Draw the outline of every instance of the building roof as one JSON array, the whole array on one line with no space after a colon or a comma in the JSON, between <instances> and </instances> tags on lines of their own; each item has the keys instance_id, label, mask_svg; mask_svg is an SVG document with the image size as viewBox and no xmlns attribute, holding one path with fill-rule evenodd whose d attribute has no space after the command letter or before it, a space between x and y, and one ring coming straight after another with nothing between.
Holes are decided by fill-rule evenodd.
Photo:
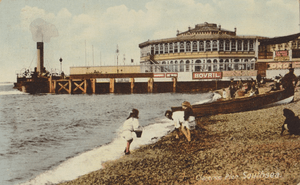
<instances>
[{"instance_id":1,"label":"building roof","mask_svg":"<svg viewBox=\"0 0 300 185\"><path fill-rule=\"evenodd\" d=\"M179 30L178 32L176 36L176 37L169 38L156 40L149 40L140 44L139 45L140 48L144 47L148 45L155 44L166 43L175 42L201 40L220 40L224 39L228 40L241 39L254 39L258 38L262 39L267 37L249 36L237 36L236 33L236 29L235 27L235 31L231 31L227 30L221 28L220 24L217 28L217 24L210 23L204 22L206 23L195 25L195 28L191 29L190 26L187 31L179 33Z\"/></svg>"},{"instance_id":2,"label":"building roof","mask_svg":"<svg viewBox=\"0 0 300 185\"><path fill-rule=\"evenodd\" d=\"M289 41L297 39L300 35L300 33L297 33L295 34L284 36L271 38L259 39L260 45L266 45L279 44L289 42Z\"/></svg>"}]
</instances>

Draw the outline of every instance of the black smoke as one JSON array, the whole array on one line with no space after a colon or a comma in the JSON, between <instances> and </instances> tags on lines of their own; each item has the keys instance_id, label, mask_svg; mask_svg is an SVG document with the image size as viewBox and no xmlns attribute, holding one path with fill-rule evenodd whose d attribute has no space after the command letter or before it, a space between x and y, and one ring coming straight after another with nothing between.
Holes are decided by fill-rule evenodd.
<instances>
[{"instance_id":1,"label":"black smoke","mask_svg":"<svg viewBox=\"0 0 300 185\"><path fill-rule=\"evenodd\" d=\"M50 40L52 37L56 37L59 35L58 32L57 28L52 24L47 22L40 18L36 19L30 24L30 30L32 34L32 37L35 42L50 42Z\"/></svg>"}]
</instances>

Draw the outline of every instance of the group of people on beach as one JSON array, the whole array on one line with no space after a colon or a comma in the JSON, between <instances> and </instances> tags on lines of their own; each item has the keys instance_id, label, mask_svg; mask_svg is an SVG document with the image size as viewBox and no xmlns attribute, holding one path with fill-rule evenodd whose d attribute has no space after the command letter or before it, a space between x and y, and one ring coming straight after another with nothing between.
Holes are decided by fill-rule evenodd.
<instances>
[{"instance_id":1,"label":"group of people on beach","mask_svg":"<svg viewBox=\"0 0 300 185\"><path fill-rule=\"evenodd\" d=\"M185 101L182 104L182 111L171 112L173 111L169 110L168 109L165 113L166 117L174 122L176 133L176 138L179 139L180 131L183 133L188 141L189 143L191 140L191 134L190 130L196 129L195 128L196 124L194 115L191 104L189 102ZM126 146L124 151L125 155L131 154L130 153L130 146L133 140L133 134L136 130L140 131L140 127L138 118L139 112L137 109L132 109L132 110L129 115L125 122L123 124L123 128L122 137L127 141Z\"/></svg>"},{"instance_id":2,"label":"group of people on beach","mask_svg":"<svg viewBox=\"0 0 300 185\"><path fill-rule=\"evenodd\" d=\"M185 100L182 104L182 111L175 111L167 110L164 115L169 119L173 121L175 126L176 138L179 139L180 131L181 131L189 142L191 141L191 130L195 129L196 125L195 116L193 112L192 107L190 103ZM133 139L132 135L135 131L140 129L138 118L139 112L137 109L132 109L127 119L123 124L123 131L122 136L127 142L126 147L124 151L125 155L130 154L130 144L132 143ZM260 78L258 78L257 81L253 80L248 82L246 86L243 83L241 79L235 84L232 78L229 87L230 98L234 98L236 93L240 90L244 90L244 94L249 92L249 97L259 93L258 89L260 84ZM290 68L288 73L282 78L281 82L283 88L289 91L294 91L297 84L298 80L294 73L294 69ZM221 98L226 98L227 96L225 89L221 89L223 90L222 96L217 93L214 93L212 100L216 101ZM288 130L287 122L286 121L283 127L282 125L282 130ZM284 115L288 117L294 117L289 115L286 109ZM288 126L291 128L293 126ZM300 133L300 126L299 131Z\"/></svg>"}]
</instances>

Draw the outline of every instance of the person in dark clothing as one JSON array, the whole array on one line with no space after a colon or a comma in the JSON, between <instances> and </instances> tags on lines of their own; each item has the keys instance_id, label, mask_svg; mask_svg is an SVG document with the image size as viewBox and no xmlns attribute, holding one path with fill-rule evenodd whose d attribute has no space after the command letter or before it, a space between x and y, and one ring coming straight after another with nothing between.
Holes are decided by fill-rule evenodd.
<instances>
[{"instance_id":1,"label":"person in dark clothing","mask_svg":"<svg viewBox=\"0 0 300 185\"><path fill-rule=\"evenodd\" d=\"M282 85L285 90L289 91L294 93L294 91L298 81L298 79L294 73L294 69L293 68L289 68L289 73L286 74L282 79Z\"/></svg>"},{"instance_id":2,"label":"person in dark clothing","mask_svg":"<svg viewBox=\"0 0 300 185\"><path fill-rule=\"evenodd\" d=\"M262 74L258 74L256 78L258 87L260 87L260 83L262 78L261 75Z\"/></svg>"},{"instance_id":3,"label":"person in dark clothing","mask_svg":"<svg viewBox=\"0 0 300 185\"><path fill-rule=\"evenodd\" d=\"M233 80L232 78L229 86L229 89L231 98L234 98L235 96L236 89L236 85Z\"/></svg>"},{"instance_id":4,"label":"person in dark clothing","mask_svg":"<svg viewBox=\"0 0 300 185\"><path fill-rule=\"evenodd\" d=\"M297 115L296 117L295 114L292 110L288 109L284 108L286 109L283 109L283 114L286 118L282 126L281 137L283 134L284 130L286 130L291 134L299 135L300 133L300 121Z\"/></svg>"}]
</instances>

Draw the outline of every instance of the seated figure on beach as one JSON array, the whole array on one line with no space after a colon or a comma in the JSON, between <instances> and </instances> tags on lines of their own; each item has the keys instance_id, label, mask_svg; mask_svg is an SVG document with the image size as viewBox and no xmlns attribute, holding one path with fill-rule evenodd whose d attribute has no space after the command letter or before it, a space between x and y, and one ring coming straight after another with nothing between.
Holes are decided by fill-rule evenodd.
<instances>
[{"instance_id":1,"label":"seated figure on beach","mask_svg":"<svg viewBox=\"0 0 300 185\"><path fill-rule=\"evenodd\" d=\"M300 121L297 115L296 117L295 114L292 110L288 109L284 108L286 109L283 109L283 114L285 117L286 118L282 126L281 137L283 134L284 130L286 130L291 134L299 135L300 133Z\"/></svg>"},{"instance_id":2,"label":"seated figure on beach","mask_svg":"<svg viewBox=\"0 0 300 185\"><path fill-rule=\"evenodd\" d=\"M123 124L123 131L122 135L123 137L127 142L127 144L124 152L126 156L127 155L130 154L130 144L132 143L133 139L132 135L135 129L136 131L139 127L139 123L138 118L139 111L136 109L132 109L129 116Z\"/></svg>"},{"instance_id":3,"label":"seated figure on beach","mask_svg":"<svg viewBox=\"0 0 300 185\"><path fill-rule=\"evenodd\" d=\"M236 86L236 85L233 80L232 78L229 86L230 96L230 98L235 98L235 94L237 89Z\"/></svg>"},{"instance_id":4,"label":"seated figure on beach","mask_svg":"<svg viewBox=\"0 0 300 185\"><path fill-rule=\"evenodd\" d=\"M255 81L253 81L252 84L250 92L250 95L248 96L252 96L260 94L259 93L258 85L257 85Z\"/></svg>"},{"instance_id":5,"label":"seated figure on beach","mask_svg":"<svg viewBox=\"0 0 300 185\"><path fill-rule=\"evenodd\" d=\"M182 132L190 143L191 139L191 135L190 130L196 129L195 128L196 124L195 121L195 117L193 116L193 112L190 103L185 101L182 104L183 111L178 111L172 112L171 110L167 110L165 113L165 116L169 119L174 121L175 128L176 132L176 137L178 140L179 136L179 132L180 126Z\"/></svg>"}]
</instances>

